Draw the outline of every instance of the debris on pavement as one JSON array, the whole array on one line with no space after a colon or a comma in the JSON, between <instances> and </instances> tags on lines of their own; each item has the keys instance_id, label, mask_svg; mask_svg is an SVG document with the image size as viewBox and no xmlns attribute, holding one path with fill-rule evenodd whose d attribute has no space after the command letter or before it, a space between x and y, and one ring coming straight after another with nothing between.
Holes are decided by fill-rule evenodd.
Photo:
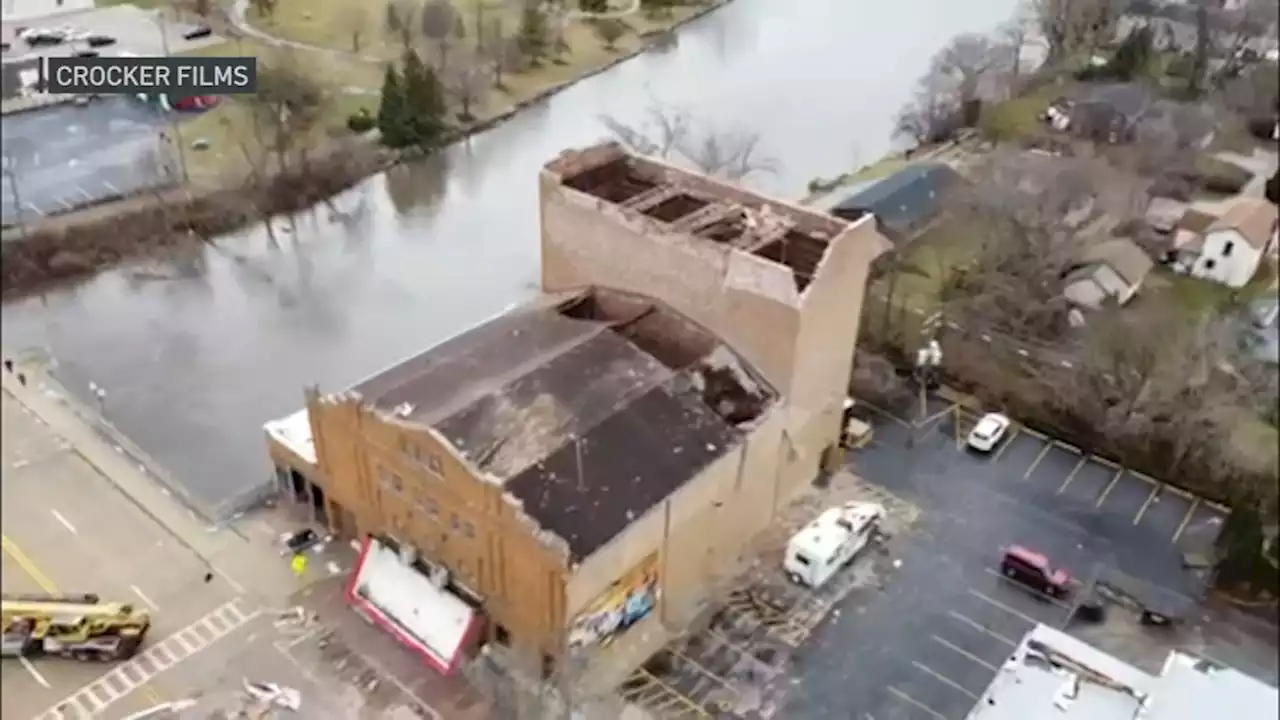
<instances>
[{"instance_id":1,"label":"debris on pavement","mask_svg":"<svg viewBox=\"0 0 1280 720\"><path fill-rule=\"evenodd\" d=\"M245 692L256 699L268 703L273 706L295 711L299 711L301 704L301 695L298 690L268 682L251 682L246 678L243 682Z\"/></svg>"}]
</instances>

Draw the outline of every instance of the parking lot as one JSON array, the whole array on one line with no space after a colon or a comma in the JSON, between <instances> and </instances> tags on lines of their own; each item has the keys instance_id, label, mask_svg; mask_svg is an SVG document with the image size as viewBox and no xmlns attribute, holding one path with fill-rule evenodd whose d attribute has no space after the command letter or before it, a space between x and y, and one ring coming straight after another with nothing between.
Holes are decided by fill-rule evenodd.
<instances>
[{"instance_id":1,"label":"parking lot","mask_svg":"<svg viewBox=\"0 0 1280 720\"><path fill-rule=\"evenodd\" d=\"M2 55L5 62L34 56L51 57L68 56L86 48L83 43L69 43L32 48L16 36L23 29L65 28L84 33L106 35L117 39L117 43L100 49L101 55L108 56L126 52L141 56L161 56L167 54L180 54L223 42L223 37L212 35L189 41L183 36L196 26L192 23L168 21L155 11L125 4L108 7L58 12L40 17L29 17L20 22L6 22L0 29L0 39L10 44L10 49Z\"/></svg>"},{"instance_id":2,"label":"parking lot","mask_svg":"<svg viewBox=\"0 0 1280 720\"><path fill-rule=\"evenodd\" d=\"M217 34L189 41L182 37L196 26L188 23L164 22L155 12L125 5L26 19L21 24L6 23L1 34L11 48L4 53L2 73L5 117L3 144L3 185L0 189L0 218L5 226L23 223L180 180L179 154L170 136L167 115L130 97L104 97L82 107L64 102L30 109L32 86L38 79L37 65L42 57L66 56L88 49L83 40L33 48L14 35L22 28L54 28L115 37L116 44L93 49L105 57L127 53L142 56L189 53L225 41Z\"/></svg>"},{"instance_id":3,"label":"parking lot","mask_svg":"<svg viewBox=\"0 0 1280 720\"><path fill-rule=\"evenodd\" d=\"M641 706L659 719L791 717L784 711L795 688L797 664L810 639L849 598L876 589L893 570L889 550L898 535L905 535L920 513L914 506L844 472L833 477L829 490L807 496L786 508L780 521L752 548L760 561L712 615L706 627L658 653L633 674L620 689L624 699ZM817 591L806 590L788 581L781 569L784 546L792 534L828 506L855 501L878 502L886 508L885 539L874 549L866 552Z\"/></svg>"},{"instance_id":4,"label":"parking lot","mask_svg":"<svg viewBox=\"0 0 1280 720\"><path fill-rule=\"evenodd\" d=\"M835 586L821 593L806 593L772 576L781 555L762 554L758 572L730 596L707 630L651 659L623 688L623 695L662 718L747 718L792 717L870 720L962 720L1020 639L1038 623L1060 628L1155 673L1169 650L1179 646L1273 678L1273 649L1252 630L1224 626L1219 612L1200 608L1174 629L1144 628L1132 607L1112 603L1104 620L1090 625L1072 617L1076 599L1087 596L1100 576L1151 587L1195 605L1207 578L1184 567L1184 554L1205 551L1219 534L1227 510L1022 427L988 455L970 454L963 440L978 418L934 397L921 414L931 419L920 428L884 413L871 416L875 434L870 445L849 455L854 480L789 510L767 543L778 547L803 519L850 496L882 502L896 521L886 540L833 580ZM1054 600L1007 581L998 570L1002 547L1017 543L1043 553L1074 576L1070 597Z\"/></svg>"},{"instance_id":5,"label":"parking lot","mask_svg":"<svg viewBox=\"0 0 1280 720\"><path fill-rule=\"evenodd\" d=\"M976 454L966 447L966 437L979 418L976 413L933 399L924 426L912 429L906 422L879 411L876 446L863 456L861 464L880 472L886 487L908 495L939 492L933 482L943 475L951 485L977 484L989 502L999 506L1020 506L1070 533L1089 537L1096 557L1076 561L1077 574L1087 574L1091 564L1102 560L1142 579L1194 596L1201 595L1207 576L1186 570L1185 558L1210 552L1229 510L1141 473L1014 423L999 445L988 455ZM898 464L908 436L914 436L911 473L889 472L882 466Z\"/></svg>"},{"instance_id":6,"label":"parking lot","mask_svg":"<svg viewBox=\"0 0 1280 720\"><path fill-rule=\"evenodd\" d=\"M4 167L2 212L4 225L35 221L42 216L59 214L96 201L122 196L180 179L174 151L165 134L167 121L163 113L130 97L103 98L86 107L64 104L5 117L3 144Z\"/></svg>"},{"instance_id":7,"label":"parking lot","mask_svg":"<svg viewBox=\"0 0 1280 720\"><path fill-rule=\"evenodd\" d=\"M877 592L853 593L840 608L842 620L822 627L798 654L797 687L787 708L787 715L820 718L959 720L965 716L1020 638L1038 622L1064 629L1128 661L1157 672L1165 653L1175 645L1234 660L1239 637L1213 639L1199 616L1174 629L1161 631L1139 626L1136 613L1115 605L1101 625L1086 625L1071 619L1074 598L1084 595L1100 573L1154 586L1194 604L1206 578L1183 567L1183 552L1203 550L1215 540L1227 511L1023 427L986 456L968 452L964 438L978 418L933 398L921 415L930 418L921 428L882 412L871 417L876 432L870 445L852 455L852 469L865 479L921 508L920 520L890 551L899 564ZM1018 543L1044 554L1075 577L1073 597L1053 600L1006 581L998 571L1001 548Z\"/></svg>"}]
</instances>

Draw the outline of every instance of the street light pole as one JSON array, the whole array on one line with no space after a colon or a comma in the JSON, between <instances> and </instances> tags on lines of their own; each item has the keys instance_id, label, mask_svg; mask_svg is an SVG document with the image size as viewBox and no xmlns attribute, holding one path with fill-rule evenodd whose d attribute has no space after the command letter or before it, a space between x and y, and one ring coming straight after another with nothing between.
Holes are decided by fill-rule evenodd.
<instances>
[{"instance_id":1,"label":"street light pole","mask_svg":"<svg viewBox=\"0 0 1280 720\"><path fill-rule=\"evenodd\" d=\"M100 418L105 419L105 402L107 393L105 389L90 380L89 387L90 391L93 395L98 405Z\"/></svg>"}]
</instances>

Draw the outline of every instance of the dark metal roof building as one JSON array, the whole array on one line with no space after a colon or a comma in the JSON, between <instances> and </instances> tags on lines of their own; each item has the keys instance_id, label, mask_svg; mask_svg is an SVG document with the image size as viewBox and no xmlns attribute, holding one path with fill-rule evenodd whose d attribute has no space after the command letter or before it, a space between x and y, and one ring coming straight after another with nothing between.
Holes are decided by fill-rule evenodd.
<instances>
[{"instance_id":1,"label":"dark metal roof building","mask_svg":"<svg viewBox=\"0 0 1280 720\"><path fill-rule=\"evenodd\" d=\"M595 288L586 294L545 298L501 316L365 381L353 390L367 403L406 421L431 426L488 478L501 484L543 528L565 539L574 560L584 559L742 440L737 421L757 416L775 394L738 362L723 363L731 354L707 333L667 308ZM615 306L604 311L595 306L610 302Z\"/></svg>"},{"instance_id":2,"label":"dark metal roof building","mask_svg":"<svg viewBox=\"0 0 1280 720\"><path fill-rule=\"evenodd\" d=\"M869 213L875 215L881 227L899 235L909 233L933 218L939 209L940 200L945 190L962 179L958 172L945 163L919 163L908 167L843 200L830 211L833 215L849 221L854 221Z\"/></svg>"}]
</instances>

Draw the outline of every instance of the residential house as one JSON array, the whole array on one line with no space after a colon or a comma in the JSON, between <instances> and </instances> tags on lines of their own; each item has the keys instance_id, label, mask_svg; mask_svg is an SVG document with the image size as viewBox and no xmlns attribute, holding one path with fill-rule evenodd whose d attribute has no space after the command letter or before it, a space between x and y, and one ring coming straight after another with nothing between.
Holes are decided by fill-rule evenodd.
<instances>
[{"instance_id":1,"label":"residential house","mask_svg":"<svg viewBox=\"0 0 1280 720\"><path fill-rule=\"evenodd\" d=\"M1166 253L1165 262L1177 266L1179 262L1179 249L1184 247L1193 248L1199 245L1201 238L1206 230L1217 220L1217 216L1188 206L1174 225L1169 235L1171 239L1170 250Z\"/></svg>"},{"instance_id":2,"label":"residential house","mask_svg":"<svg viewBox=\"0 0 1280 720\"><path fill-rule=\"evenodd\" d=\"M742 548L839 453L839 440L868 267L889 246L868 217L854 223L762 197L722 182L635 155L612 143L560 155L539 173L543 296L339 392L308 391L300 418L267 425L267 442L284 497L311 512L316 523L364 548L347 586L350 604L441 672L451 672L477 643L489 642L551 674L573 659L574 680L587 690L611 687L693 621L726 579L745 569Z\"/></svg>"},{"instance_id":3,"label":"residential house","mask_svg":"<svg viewBox=\"0 0 1280 720\"><path fill-rule=\"evenodd\" d=\"M1253 278L1264 258L1276 254L1278 217L1276 206L1265 200L1249 197L1237 197L1225 211L1205 227L1201 233L1184 233L1175 241L1176 267L1192 276L1220 283L1233 288L1242 288Z\"/></svg>"},{"instance_id":4,"label":"residential house","mask_svg":"<svg viewBox=\"0 0 1280 720\"><path fill-rule=\"evenodd\" d=\"M1064 294L1073 304L1086 309L1097 310L1109 302L1121 305L1125 304L1136 294L1153 267L1155 262L1135 242L1127 238L1118 238L1104 241L1090 248L1079 266L1067 276Z\"/></svg>"},{"instance_id":5,"label":"residential house","mask_svg":"<svg viewBox=\"0 0 1280 720\"><path fill-rule=\"evenodd\" d=\"M830 210L831 214L853 223L866 215L874 215L882 231L895 242L906 241L926 227L940 213L943 195L964 180L957 171L945 163L922 162L914 164L883 179L841 201Z\"/></svg>"},{"instance_id":6,"label":"residential house","mask_svg":"<svg viewBox=\"0 0 1280 720\"><path fill-rule=\"evenodd\" d=\"M1136 140L1170 142L1185 148L1204 148L1213 140L1217 118L1207 106L1177 102L1158 97L1149 87L1135 82L1085 83L1071 95L1053 104L1046 112L1046 118L1054 129L1097 142L1114 144L1131 142Z\"/></svg>"}]
</instances>

